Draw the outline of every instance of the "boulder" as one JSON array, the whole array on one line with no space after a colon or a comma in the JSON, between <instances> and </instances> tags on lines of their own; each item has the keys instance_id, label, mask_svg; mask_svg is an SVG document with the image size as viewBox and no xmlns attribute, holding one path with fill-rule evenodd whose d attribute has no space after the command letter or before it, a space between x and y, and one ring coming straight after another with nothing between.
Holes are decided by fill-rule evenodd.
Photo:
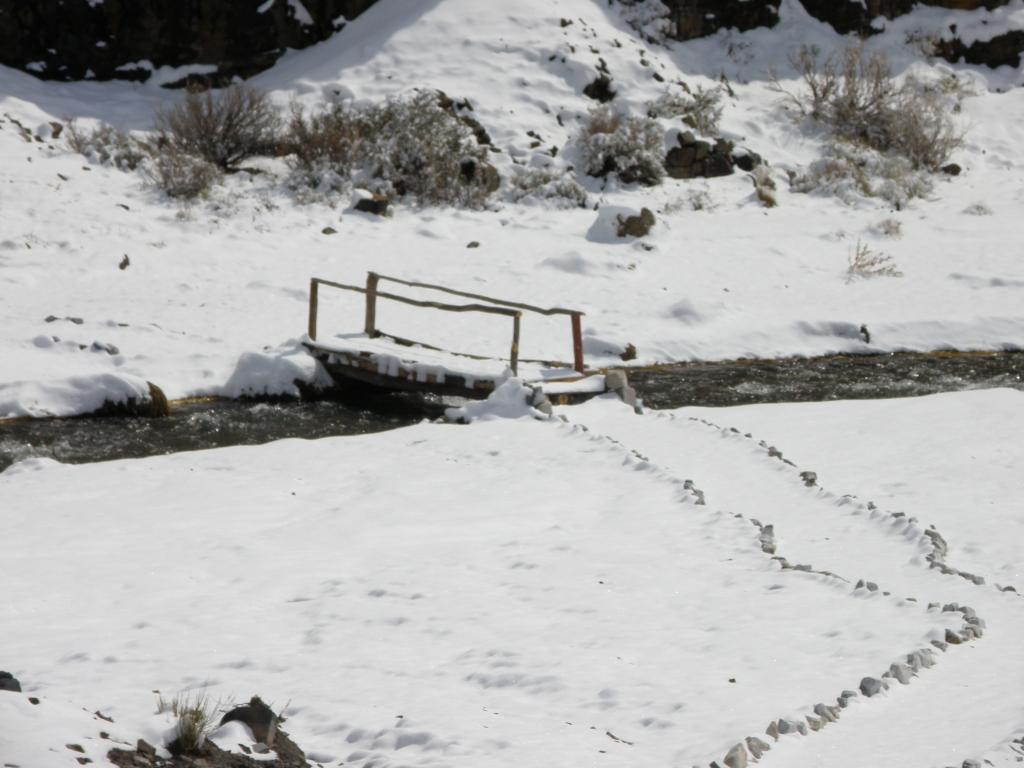
<instances>
[{"instance_id":1,"label":"boulder","mask_svg":"<svg viewBox=\"0 0 1024 768\"><path fill-rule=\"evenodd\" d=\"M678 146L669 150L664 160L665 171L671 178L688 179L700 177L718 177L733 174L736 163L733 154L734 147L732 143L722 139L717 140L714 144L698 139L689 131L679 132L677 139Z\"/></svg>"},{"instance_id":2,"label":"boulder","mask_svg":"<svg viewBox=\"0 0 1024 768\"><path fill-rule=\"evenodd\" d=\"M584 87L583 94L587 97L603 103L608 102L615 98L616 92L613 87L610 77L606 74L602 73L597 76L594 80Z\"/></svg>"},{"instance_id":3,"label":"boulder","mask_svg":"<svg viewBox=\"0 0 1024 768\"><path fill-rule=\"evenodd\" d=\"M736 743L729 751L726 755L723 760L724 765L728 768L746 768L748 764L747 751L742 743Z\"/></svg>"},{"instance_id":4,"label":"boulder","mask_svg":"<svg viewBox=\"0 0 1024 768\"><path fill-rule=\"evenodd\" d=\"M363 190L355 190L352 206L354 210L381 216L386 215L388 211L389 201L385 196Z\"/></svg>"},{"instance_id":5,"label":"boulder","mask_svg":"<svg viewBox=\"0 0 1024 768\"><path fill-rule=\"evenodd\" d=\"M18 692L22 691L20 683L11 673L4 671L0 671L0 691Z\"/></svg>"},{"instance_id":6,"label":"boulder","mask_svg":"<svg viewBox=\"0 0 1024 768\"><path fill-rule=\"evenodd\" d=\"M870 698L880 693L882 689L881 681L875 678L869 677L864 677L861 681L859 687L861 693L865 696Z\"/></svg>"},{"instance_id":7,"label":"boulder","mask_svg":"<svg viewBox=\"0 0 1024 768\"><path fill-rule=\"evenodd\" d=\"M247 705L238 706L226 713L220 721L220 725L235 721L240 722L248 727L253 735L254 741L264 744L269 747L274 745L279 720L276 714L258 697L254 696Z\"/></svg>"},{"instance_id":8,"label":"boulder","mask_svg":"<svg viewBox=\"0 0 1024 768\"><path fill-rule=\"evenodd\" d=\"M216 71L208 75L185 77L174 85L202 82L219 86L230 83L235 76L248 77L271 66L285 50L303 48L326 39L374 4L375 0L321 0L301 6L282 0L265 3L212 0L184 4L170 0L33 0L0 0L0 64L26 70L41 78L53 80L114 79L145 81L152 75L150 67L130 65L147 60L155 67L179 67L194 64L215 65Z\"/></svg>"},{"instance_id":9,"label":"boulder","mask_svg":"<svg viewBox=\"0 0 1024 768\"><path fill-rule=\"evenodd\" d=\"M638 215L618 216L617 237L630 237L639 238L647 235L656 222L655 216L648 208L643 207Z\"/></svg>"}]
</instances>

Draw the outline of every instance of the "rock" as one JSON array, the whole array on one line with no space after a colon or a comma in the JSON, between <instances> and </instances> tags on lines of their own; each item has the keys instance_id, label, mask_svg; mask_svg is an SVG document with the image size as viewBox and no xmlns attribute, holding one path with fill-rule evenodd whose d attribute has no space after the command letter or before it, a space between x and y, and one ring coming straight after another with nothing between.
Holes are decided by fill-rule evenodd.
<instances>
[{"instance_id":1,"label":"rock","mask_svg":"<svg viewBox=\"0 0 1024 768\"><path fill-rule=\"evenodd\" d=\"M820 731L824 724L822 720L816 717L808 715L809 716L805 716L808 725L812 731Z\"/></svg>"},{"instance_id":2,"label":"rock","mask_svg":"<svg viewBox=\"0 0 1024 768\"><path fill-rule=\"evenodd\" d=\"M467 249L473 249L481 247L479 241L470 241L466 246Z\"/></svg>"},{"instance_id":3,"label":"rock","mask_svg":"<svg viewBox=\"0 0 1024 768\"><path fill-rule=\"evenodd\" d=\"M855 692L850 690L844 690L837 699L838 705L842 708L846 708L849 704L849 700L859 695Z\"/></svg>"},{"instance_id":4,"label":"rock","mask_svg":"<svg viewBox=\"0 0 1024 768\"><path fill-rule=\"evenodd\" d=\"M784 719L780 719L778 722L778 733L781 735L797 732L801 732L806 733L807 729L806 725L801 722L797 722Z\"/></svg>"},{"instance_id":5,"label":"rock","mask_svg":"<svg viewBox=\"0 0 1024 768\"><path fill-rule=\"evenodd\" d=\"M733 173L736 163L733 157L733 146L730 142L720 139L713 145L705 141L699 140L689 131L683 131L678 134L677 140L678 146L669 150L664 160L665 172L672 178L683 179L724 176Z\"/></svg>"},{"instance_id":6,"label":"rock","mask_svg":"<svg viewBox=\"0 0 1024 768\"><path fill-rule=\"evenodd\" d=\"M246 78L271 66L286 49L300 49L326 39L373 4L376 0L318 0L305 6L308 17L295 14L295 5L280 0L264 7L257 3L211 0L185 5L158 0L102 3L88 0L0 0L0 64L25 69L30 64L39 63L28 72L44 79L69 81L85 79L146 81L156 67L200 64L213 65L213 74L182 78L175 85L194 83L226 85L236 76ZM152 62L152 68L136 65L143 59Z\"/></svg>"},{"instance_id":7,"label":"rock","mask_svg":"<svg viewBox=\"0 0 1024 768\"><path fill-rule=\"evenodd\" d=\"M119 263L118 268L123 271L127 269L130 264L130 260L127 254L124 254L120 262Z\"/></svg>"},{"instance_id":8,"label":"rock","mask_svg":"<svg viewBox=\"0 0 1024 768\"><path fill-rule=\"evenodd\" d=\"M143 739L139 738L136 745L136 751L141 755L151 760L156 758L157 754L156 748Z\"/></svg>"},{"instance_id":9,"label":"rock","mask_svg":"<svg viewBox=\"0 0 1024 768\"><path fill-rule=\"evenodd\" d=\"M21 692L22 690L20 683L11 673L4 671L0 671L0 691Z\"/></svg>"},{"instance_id":10,"label":"rock","mask_svg":"<svg viewBox=\"0 0 1024 768\"><path fill-rule=\"evenodd\" d=\"M813 708L814 713L820 717L825 722L835 722L838 718L838 710L834 707L829 706L823 703L819 703Z\"/></svg>"},{"instance_id":11,"label":"rock","mask_svg":"<svg viewBox=\"0 0 1024 768\"><path fill-rule=\"evenodd\" d=\"M610 101L615 98L616 92L613 87L610 77L606 74L602 73L583 89L583 94L589 98L605 103Z\"/></svg>"},{"instance_id":12,"label":"rock","mask_svg":"<svg viewBox=\"0 0 1024 768\"><path fill-rule=\"evenodd\" d=\"M619 356L621 360L628 361L636 359L637 355L637 348L631 343L627 343L623 352Z\"/></svg>"},{"instance_id":13,"label":"rock","mask_svg":"<svg viewBox=\"0 0 1024 768\"><path fill-rule=\"evenodd\" d=\"M1009 30L986 40L975 40L968 46L956 36L949 40L938 39L934 45L934 54L956 64L962 60L969 64L981 65L993 68L1008 66L1016 69L1020 66L1024 51L1024 30ZM1006 3L995 3L1000 6Z\"/></svg>"},{"instance_id":14,"label":"rock","mask_svg":"<svg viewBox=\"0 0 1024 768\"><path fill-rule=\"evenodd\" d=\"M233 721L238 721L249 727L256 742L269 746L273 746L277 734L278 718L268 706L258 697L254 696L250 700L249 704L236 707L225 714L220 721L220 725Z\"/></svg>"},{"instance_id":15,"label":"rock","mask_svg":"<svg viewBox=\"0 0 1024 768\"><path fill-rule=\"evenodd\" d=\"M728 768L745 768L748 764L746 749L742 743L738 743L729 750L723 760L724 765Z\"/></svg>"},{"instance_id":16,"label":"rock","mask_svg":"<svg viewBox=\"0 0 1024 768\"><path fill-rule=\"evenodd\" d=\"M780 733L778 727L777 723L773 721L766 729L766 734L770 736L774 741L778 741Z\"/></svg>"},{"instance_id":17,"label":"rock","mask_svg":"<svg viewBox=\"0 0 1024 768\"><path fill-rule=\"evenodd\" d=\"M655 216L648 208L643 207L638 215L631 215L624 218L620 215L618 219L617 237L632 237L637 238L646 236L649 232L656 222Z\"/></svg>"},{"instance_id":18,"label":"rock","mask_svg":"<svg viewBox=\"0 0 1024 768\"><path fill-rule=\"evenodd\" d=\"M945 642L952 645L960 645L963 641L962 637L951 629L945 629Z\"/></svg>"},{"instance_id":19,"label":"rock","mask_svg":"<svg viewBox=\"0 0 1024 768\"><path fill-rule=\"evenodd\" d=\"M760 759L764 752L769 751L771 747L768 743L756 737L748 737L745 739L747 748L751 755L755 760Z\"/></svg>"},{"instance_id":20,"label":"rock","mask_svg":"<svg viewBox=\"0 0 1024 768\"><path fill-rule=\"evenodd\" d=\"M758 154L746 149L741 149L733 153L733 157L736 167L745 172L751 172L756 168L764 164L763 158Z\"/></svg>"},{"instance_id":21,"label":"rock","mask_svg":"<svg viewBox=\"0 0 1024 768\"><path fill-rule=\"evenodd\" d=\"M814 487L817 483L817 476L815 472L811 471L805 471L801 472L799 476L807 487Z\"/></svg>"},{"instance_id":22,"label":"rock","mask_svg":"<svg viewBox=\"0 0 1024 768\"><path fill-rule=\"evenodd\" d=\"M893 678L897 679L900 683L905 685L910 683L913 676L913 673L907 665L899 663L893 663L890 667L889 672Z\"/></svg>"},{"instance_id":23,"label":"rock","mask_svg":"<svg viewBox=\"0 0 1024 768\"><path fill-rule=\"evenodd\" d=\"M382 195L368 192L364 190L357 190L354 195L352 206L354 210L381 216L386 215L388 209L389 203L388 199Z\"/></svg>"},{"instance_id":24,"label":"rock","mask_svg":"<svg viewBox=\"0 0 1024 768\"><path fill-rule=\"evenodd\" d=\"M322 234L327 235L332 235L337 233L337 230L330 226L326 226L321 230Z\"/></svg>"},{"instance_id":25,"label":"rock","mask_svg":"<svg viewBox=\"0 0 1024 768\"><path fill-rule=\"evenodd\" d=\"M955 163L951 163L941 167L940 170L944 173L951 176L959 176L962 171L961 165Z\"/></svg>"},{"instance_id":26,"label":"rock","mask_svg":"<svg viewBox=\"0 0 1024 768\"><path fill-rule=\"evenodd\" d=\"M860 683L859 688L861 693L865 696L870 698L881 692L882 688L882 684L880 680L870 677L864 677Z\"/></svg>"},{"instance_id":27,"label":"rock","mask_svg":"<svg viewBox=\"0 0 1024 768\"><path fill-rule=\"evenodd\" d=\"M678 40L688 40L713 34L720 29L734 29L744 31L760 27L772 27L778 20L779 0L663 0L664 5L670 10L671 36Z\"/></svg>"}]
</instances>

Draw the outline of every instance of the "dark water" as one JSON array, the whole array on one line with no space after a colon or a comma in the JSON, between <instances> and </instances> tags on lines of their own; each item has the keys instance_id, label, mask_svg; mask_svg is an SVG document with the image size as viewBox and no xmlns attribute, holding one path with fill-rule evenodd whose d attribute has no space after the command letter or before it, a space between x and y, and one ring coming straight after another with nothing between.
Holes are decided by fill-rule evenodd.
<instances>
[{"instance_id":1,"label":"dark water","mask_svg":"<svg viewBox=\"0 0 1024 768\"><path fill-rule=\"evenodd\" d=\"M842 356L820 358L683 364L647 369L629 370L629 380L649 408L674 408L690 405L721 406L773 402L796 402L917 396L941 392L1000 387L1024 389L1024 352L1004 353L957 353Z\"/></svg>"},{"instance_id":2,"label":"dark water","mask_svg":"<svg viewBox=\"0 0 1024 768\"><path fill-rule=\"evenodd\" d=\"M177 407L168 418L136 418L124 417L24 420L0 424L0 472L15 461L31 457L48 457L67 463L78 463L140 457L183 451L227 446L260 444L279 439L294 437L311 439L328 436L363 434L382 431L418 422L427 414L404 403L370 407L326 401L313 402L253 403L224 401Z\"/></svg>"},{"instance_id":3,"label":"dark water","mask_svg":"<svg viewBox=\"0 0 1024 768\"><path fill-rule=\"evenodd\" d=\"M69 463L140 457L214 447L257 444L290 437L311 438L378 432L439 416L444 407L435 401L388 396L364 397L357 401L336 401L265 403L219 402L176 407L170 418L90 418L35 420L0 423L0 471L20 459L42 456ZM901 397L980 388L1009 387L1024 390L1024 353L912 355L908 354L690 364L629 370L629 379L649 408L674 408L688 405L723 406L755 403Z\"/></svg>"}]
</instances>

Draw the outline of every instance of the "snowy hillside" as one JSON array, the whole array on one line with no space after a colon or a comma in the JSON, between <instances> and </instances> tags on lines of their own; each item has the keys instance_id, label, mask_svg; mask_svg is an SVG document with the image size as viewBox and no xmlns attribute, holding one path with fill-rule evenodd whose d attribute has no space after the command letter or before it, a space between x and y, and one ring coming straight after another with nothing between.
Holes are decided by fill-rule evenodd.
<instances>
[{"instance_id":1,"label":"snowy hillside","mask_svg":"<svg viewBox=\"0 0 1024 768\"><path fill-rule=\"evenodd\" d=\"M783 111L767 79L774 69L786 85L798 86L788 58L801 43L836 51L850 43L804 13L796 2L785 3L779 27L665 46L647 42L621 18L619 6L585 0L504 5L449 0L424 4L414 20L399 3L380 3L326 43L292 54L255 80L284 110L294 101L311 108L337 98L373 99L430 87L467 102L498 150L490 156L506 185L483 212L395 205L390 219L352 212L347 194L303 203L286 187L283 161L253 161L265 174L233 174L206 199L181 207L148 184L142 175L88 162L59 140L28 141L15 123L46 137L52 120L105 121L124 131L147 131L155 108L182 98L153 85L44 83L12 70L0 70L0 148L5 182L0 188L3 338L0 413L73 412L74 398L13 384L119 372L155 382L171 397L286 389L291 378L304 375L302 361L256 364L244 354L290 355L304 327L305 295L310 275L360 282L367 269L533 302L582 308L589 365L614 364L627 343L638 348L638 362L903 350L1019 348L1024 337L1024 274L1020 267L1024 98L1020 72L928 63L916 41L954 21L964 30L1021 26L1022 10L962 12L923 10L896 22L866 45L887 55L898 73L940 80L956 74L965 93L957 120L967 139L953 157L963 174L935 176L932 192L897 209L883 199L795 193L786 180L821 157L827 137ZM763 208L746 173L643 187L582 176L588 198L586 208L510 202L507 189L520 164L573 163L572 141L593 101L581 92L600 72L610 72L616 108L638 112L677 81L710 89L725 75L732 93L723 102L722 135L766 158L779 206ZM494 353L505 347L504 329L387 306L386 329L456 349ZM533 321L524 325L523 354L564 358L567 333L559 324ZM652 209L658 220L648 237L619 239L603 225L614 206ZM888 261L903 276L847 280L858 242ZM357 329L360 310L353 298L340 297L329 331Z\"/></svg>"}]
</instances>

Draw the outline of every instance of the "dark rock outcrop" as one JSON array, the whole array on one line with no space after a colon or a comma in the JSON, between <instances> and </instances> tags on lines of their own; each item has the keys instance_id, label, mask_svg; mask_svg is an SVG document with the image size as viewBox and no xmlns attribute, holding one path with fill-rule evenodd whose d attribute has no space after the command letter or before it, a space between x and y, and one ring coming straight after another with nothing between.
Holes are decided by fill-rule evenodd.
<instances>
[{"instance_id":1,"label":"dark rock outcrop","mask_svg":"<svg viewBox=\"0 0 1024 768\"><path fill-rule=\"evenodd\" d=\"M21 692L21 687L19 682L11 673L4 671L0 671L0 691Z\"/></svg>"},{"instance_id":2,"label":"dark rock outcrop","mask_svg":"<svg viewBox=\"0 0 1024 768\"><path fill-rule=\"evenodd\" d=\"M978 40L967 46L958 38L938 41L935 45L935 54L955 64L962 60L969 64L982 65L994 68L1004 66L1019 67L1024 58L1024 31L1012 30L1003 34L995 36L988 40Z\"/></svg>"},{"instance_id":3,"label":"dark rock outcrop","mask_svg":"<svg viewBox=\"0 0 1024 768\"><path fill-rule=\"evenodd\" d=\"M714 33L721 29L735 28L742 31L765 26L772 27L778 20L778 8L781 0L662 0L670 11L670 19L676 40L685 40L703 37Z\"/></svg>"},{"instance_id":4,"label":"dark rock outcrop","mask_svg":"<svg viewBox=\"0 0 1024 768\"><path fill-rule=\"evenodd\" d=\"M376 0L302 0L310 19L297 16L295 3L279 0L235 0L113 0L97 3L86 0L0 0L0 64L28 71L44 79L68 80L95 79L147 80L150 73L145 66L132 66L148 60L154 67L205 64L217 66L217 72L195 78L214 85L224 84L235 76L248 77L272 65L286 48L302 48L323 40L344 26L344 20L355 18Z\"/></svg>"},{"instance_id":5,"label":"dark rock outcrop","mask_svg":"<svg viewBox=\"0 0 1024 768\"><path fill-rule=\"evenodd\" d=\"M681 132L678 137L678 146L668 150L664 162L666 172L671 178L684 179L726 176L733 173L736 161L733 155L734 146L729 142L720 138L713 144L706 141L696 139L691 132Z\"/></svg>"}]
</instances>

